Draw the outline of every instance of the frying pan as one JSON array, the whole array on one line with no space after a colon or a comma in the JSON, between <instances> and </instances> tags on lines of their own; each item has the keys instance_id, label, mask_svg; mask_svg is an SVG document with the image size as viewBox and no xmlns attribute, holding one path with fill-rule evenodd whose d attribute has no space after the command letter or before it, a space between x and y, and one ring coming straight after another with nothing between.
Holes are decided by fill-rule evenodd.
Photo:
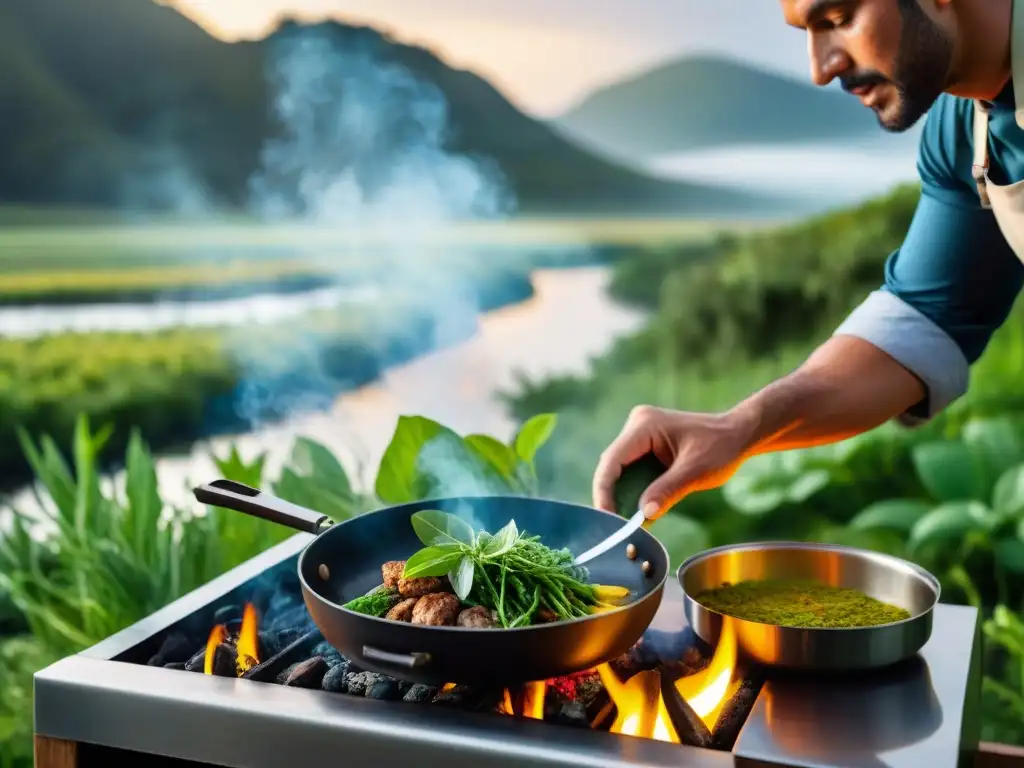
<instances>
[{"instance_id":1,"label":"frying pan","mask_svg":"<svg viewBox=\"0 0 1024 768\"><path fill-rule=\"evenodd\" d=\"M491 496L436 499L388 507L333 524L324 515L230 480L218 480L193 490L198 501L247 514L317 535L299 555L298 574L307 610L326 640L357 667L417 683L439 686L448 683L501 686L548 679L585 670L619 657L638 641L658 611L669 570L669 556L660 542L646 530L637 530L628 541L638 549L635 561L625 556L626 542L587 564L592 582L629 588L632 601L612 610L581 618L512 629L414 625L361 614L344 608L343 604L382 583L382 563L406 559L424 546L415 534L409 518L416 512L434 508L462 518L476 529L495 533L514 518L519 530L537 536L549 547L580 553L620 529L624 521L618 515L578 505L530 497ZM644 561L651 563L648 575L641 570Z\"/></svg>"}]
</instances>

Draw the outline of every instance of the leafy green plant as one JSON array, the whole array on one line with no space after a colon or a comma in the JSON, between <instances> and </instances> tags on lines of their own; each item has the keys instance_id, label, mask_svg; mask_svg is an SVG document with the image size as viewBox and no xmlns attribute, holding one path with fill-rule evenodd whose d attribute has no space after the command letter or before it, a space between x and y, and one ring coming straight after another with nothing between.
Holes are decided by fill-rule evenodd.
<instances>
[{"instance_id":1,"label":"leafy green plant","mask_svg":"<svg viewBox=\"0 0 1024 768\"><path fill-rule=\"evenodd\" d=\"M539 450L551 436L557 424L557 417L552 414L541 414L526 421L508 445L488 435L473 434L463 437L438 422L419 416L403 416L399 418L394 434L382 458L375 484L376 496L385 503L396 504L438 496L481 495L494 494L529 495L538 493L538 484L535 460Z\"/></svg>"},{"instance_id":2,"label":"leafy green plant","mask_svg":"<svg viewBox=\"0 0 1024 768\"><path fill-rule=\"evenodd\" d=\"M3 694L0 698L0 768L29 768L33 763L32 734L32 708L33 704L32 673L57 659L39 641L29 636L18 636L0 640L0 690Z\"/></svg>"},{"instance_id":3,"label":"leafy green plant","mask_svg":"<svg viewBox=\"0 0 1024 768\"><path fill-rule=\"evenodd\" d=\"M1018 742L1021 738L1020 731L1024 716L1024 622L1019 615L1002 605L996 607L991 618L983 624L984 636L989 645L989 651L1001 651L1003 668L1001 676L986 675L983 680L984 717L982 738L988 740Z\"/></svg>"}]
</instances>

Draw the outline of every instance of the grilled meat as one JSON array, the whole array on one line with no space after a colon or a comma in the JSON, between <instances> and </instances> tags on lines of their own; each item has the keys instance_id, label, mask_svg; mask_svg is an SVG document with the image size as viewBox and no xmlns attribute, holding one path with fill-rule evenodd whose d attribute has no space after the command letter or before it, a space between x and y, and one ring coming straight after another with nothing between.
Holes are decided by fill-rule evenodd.
<instances>
[{"instance_id":1,"label":"grilled meat","mask_svg":"<svg viewBox=\"0 0 1024 768\"><path fill-rule=\"evenodd\" d=\"M432 626L450 626L454 624L461 608L459 600L455 595L448 593L436 593L424 594L418 599L412 609L411 623Z\"/></svg>"},{"instance_id":2,"label":"grilled meat","mask_svg":"<svg viewBox=\"0 0 1024 768\"><path fill-rule=\"evenodd\" d=\"M493 628L497 626L497 620L495 612L483 606L474 606L461 611L458 616L456 622L457 626L472 628Z\"/></svg>"},{"instance_id":3,"label":"grilled meat","mask_svg":"<svg viewBox=\"0 0 1024 768\"><path fill-rule=\"evenodd\" d=\"M401 600L386 613L385 618L390 620L408 622L411 620L413 609L419 598L414 597Z\"/></svg>"},{"instance_id":4,"label":"grilled meat","mask_svg":"<svg viewBox=\"0 0 1024 768\"><path fill-rule=\"evenodd\" d=\"M422 577L420 578L407 579L403 578L398 581L398 589L400 594L406 598L423 596L429 594L443 591L444 585L440 578L432 577Z\"/></svg>"},{"instance_id":5,"label":"grilled meat","mask_svg":"<svg viewBox=\"0 0 1024 768\"><path fill-rule=\"evenodd\" d=\"M403 559L399 561L391 561L385 562L382 566L382 571L383 583L385 587L397 587L403 573L406 563Z\"/></svg>"}]
</instances>

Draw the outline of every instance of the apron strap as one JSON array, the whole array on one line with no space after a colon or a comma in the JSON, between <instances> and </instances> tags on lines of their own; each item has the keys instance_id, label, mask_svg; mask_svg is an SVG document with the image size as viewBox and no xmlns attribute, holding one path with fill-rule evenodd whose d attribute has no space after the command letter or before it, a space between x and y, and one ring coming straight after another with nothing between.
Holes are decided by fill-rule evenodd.
<instances>
[{"instance_id":1,"label":"apron strap","mask_svg":"<svg viewBox=\"0 0 1024 768\"><path fill-rule=\"evenodd\" d=\"M972 174L977 186L979 197L983 208L990 209L991 205L987 188L987 173L989 166L988 135L989 119L989 107L979 100L974 100L973 138L974 153L973 157Z\"/></svg>"}]
</instances>

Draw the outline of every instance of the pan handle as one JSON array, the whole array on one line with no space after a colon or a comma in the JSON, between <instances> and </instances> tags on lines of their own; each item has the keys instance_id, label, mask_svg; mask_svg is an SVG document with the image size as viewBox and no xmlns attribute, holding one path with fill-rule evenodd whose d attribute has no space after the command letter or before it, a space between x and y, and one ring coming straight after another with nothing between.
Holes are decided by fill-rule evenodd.
<instances>
[{"instance_id":1,"label":"pan handle","mask_svg":"<svg viewBox=\"0 0 1024 768\"><path fill-rule=\"evenodd\" d=\"M363 656L368 659L390 665L407 669L419 669L429 664L432 656L428 653L418 652L406 654L398 654L385 651L369 646L364 645L362 651Z\"/></svg>"},{"instance_id":2,"label":"pan handle","mask_svg":"<svg viewBox=\"0 0 1024 768\"><path fill-rule=\"evenodd\" d=\"M327 516L234 481L219 479L193 489L193 493L198 502L239 512L308 533L318 534L330 523Z\"/></svg>"}]
</instances>

